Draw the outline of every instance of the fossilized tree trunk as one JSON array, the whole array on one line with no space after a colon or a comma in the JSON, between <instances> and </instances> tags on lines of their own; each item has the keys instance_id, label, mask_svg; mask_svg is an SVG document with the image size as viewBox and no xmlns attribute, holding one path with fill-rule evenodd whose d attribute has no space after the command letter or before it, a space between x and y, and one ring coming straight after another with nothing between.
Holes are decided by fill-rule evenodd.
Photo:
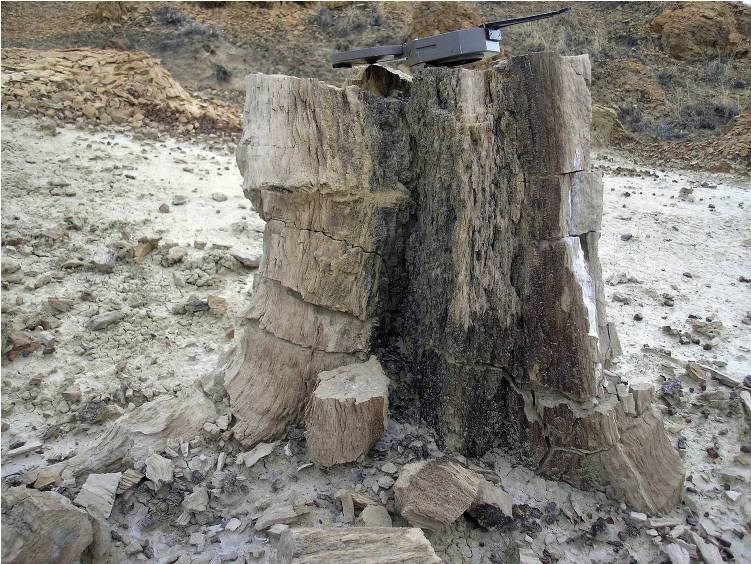
<instances>
[{"instance_id":1,"label":"fossilized tree trunk","mask_svg":"<svg viewBox=\"0 0 751 564\"><path fill-rule=\"evenodd\" d=\"M420 70L413 81L372 65L352 85L338 89L314 80L262 75L248 76L243 138L237 150L246 193L267 223L262 261L241 350L225 381L238 422L235 434L249 444L280 436L289 422L299 420L320 372L378 355L393 383L392 405L404 412L415 407L449 445L474 456L500 445L543 474L589 488L605 489L608 494L651 512L666 510L680 499L683 475L681 462L665 435L661 420L649 407L638 413L603 388L603 371L618 343L606 317L597 248L602 210L601 176L589 170L590 74L588 58L539 53L512 59L505 67L483 71L437 68Z\"/></svg>"}]
</instances>

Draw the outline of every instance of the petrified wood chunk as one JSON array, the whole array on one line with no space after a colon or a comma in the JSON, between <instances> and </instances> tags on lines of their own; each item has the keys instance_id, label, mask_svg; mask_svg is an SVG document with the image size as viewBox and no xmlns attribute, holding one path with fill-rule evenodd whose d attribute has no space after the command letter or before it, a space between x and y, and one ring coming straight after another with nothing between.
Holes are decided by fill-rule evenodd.
<instances>
[{"instance_id":1,"label":"petrified wood chunk","mask_svg":"<svg viewBox=\"0 0 751 564\"><path fill-rule=\"evenodd\" d=\"M396 506L398 511L413 525L424 529L439 530L456 521L464 512L468 511L483 524L492 517L498 523L498 516L511 517L512 503L510 496L471 470L449 460L439 459L408 464L403 467L394 488Z\"/></svg>"},{"instance_id":2,"label":"petrified wood chunk","mask_svg":"<svg viewBox=\"0 0 751 564\"><path fill-rule=\"evenodd\" d=\"M456 463L451 461L433 460L434 461L413 463L404 466L394 487L395 499L397 509L412 525L431 530L439 530L456 521L464 512L470 508L478 493L481 480L479 476Z\"/></svg>"},{"instance_id":3,"label":"petrified wood chunk","mask_svg":"<svg viewBox=\"0 0 751 564\"><path fill-rule=\"evenodd\" d=\"M73 503L86 508L93 515L105 518L109 518L121 478L123 474L119 473L99 474L90 474Z\"/></svg>"},{"instance_id":4,"label":"petrified wood chunk","mask_svg":"<svg viewBox=\"0 0 751 564\"><path fill-rule=\"evenodd\" d=\"M431 545L420 528L359 527L357 528L304 528L288 529L282 534L278 548L277 564L301 564L305 563L348 564L389 564L397 562L411 564L434 564L442 562L435 553Z\"/></svg>"},{"instance_id":5,"label":"petrified wood chunk","mask_svg":"<svg viewBox=\"0 0 751 564\"><path fill-rule=\"evenodd\" d=\"M667 511L680 500L683 477L682 461L667 440L662 422L639 393L608 394L602 373L618 350L617 336L607 320L598 253L602 203L601 175L588 170L591 117L589 58L537 53L514 58L486 71L440 68L420 69L412 81L375 64L342 89L313 80L255 74L248 76L243 135L236 154L245 192L267 224L262 258L239 355L228 367L225 383L237 423L234 434L248 446L282 437L288 424L300 421L313 394L318 374L378 355L394 386L391 409L421 416L448 446L477 457L498 446L542 473L584 487L598 489L649 512Z\"/></svg>"},{"instance_id":6,"label":"petrified wood chunk","mask_svg":"<svg viewBox=\"0 0 751 564\"><path fill-rule=\"evenodd\" d=\"M386 429L388 420L388 387L389 381L376 357L371 357L367 362L348 365L319 374L317 386L311 399L305 419L307 445L313 459L322 466L328 466L355 461L381 439Z\"/></svg>"}]
</instances>

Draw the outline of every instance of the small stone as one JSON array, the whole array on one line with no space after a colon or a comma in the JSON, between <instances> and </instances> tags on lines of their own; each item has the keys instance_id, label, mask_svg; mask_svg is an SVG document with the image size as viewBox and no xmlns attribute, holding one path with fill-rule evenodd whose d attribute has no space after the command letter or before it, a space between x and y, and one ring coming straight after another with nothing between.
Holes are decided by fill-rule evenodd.
<instances>
[{"instance_id":1,"label":"small stone","mask_svg":"<svg viewBox=\"0 0 751 564\"><path fill-rule=\"evenodd\" d=\"M237 518L233 518L229 520L225 526L225 530L227 530L233 532L237 530L241 525L241 521Z\"/></svg>"},{"instance_id":2,"label":"small stone","mask_svg":"<svg viewBox=\"0 0 751 564\"><path fill-rule=\"evenodd\" d=\"M677 543L671 543L663 547L663 551L668 557L672 564L690 564L691 558L688 551Z\"/></svg>"},{"instance_id":3,"label":"small stone","mask_svg":"<svg viewBox=\"0 0 751 564\"><path fill-rule=\"evenodd\" d=\"M133 262L137 264L141 264L147 255L157 248L160 238L158 237L151 237L145 236L140 238L136 247L135 248L133 258Z\"/></svg>"},{"instance_id":4,"label":"small stone","mask_svg":"<svg viewBox=\"0 0 751 564\"><path fill-rule=\"evenodd\" d=\"M298 510L292 504L286 503L273 505L264 511L259 517L254 527L256 531L262 531L276 524L291 524L307 511L303 509Z\"/></svg>"},{"instance_id":5,"label":"small stone","mask_svg":"<svg viewBox=\"0 0 751 564\"><path fill-rule=\"evenodd\" d=\"M623 241L627 241L632 239L633 237L634 236L630 233L625 233L620 235L620 239Z\"/></svg>"},{"instance_id":6,"label":"small stone","mask_svg":"<svg viewBox=\"0 0 751 564\"><path fill-rule=\"evenodd\" d=\"M2 265L0 268L2 275L4 276L15 273L20 271L21 267L20 263L9 259L2 259ZM4 240L3 244L7 244Z\"/></svg>"},{"instance_id":7,"label":"small stone","mask_svg":"<svg viewBox=\"0 0 751 564\"><path fill-rule=\"evenodd\" d=\"M170 248L167 254L166 260L168 267L183 261L184 257L187 255L187 250L183 247L179 246L175 246Z\"/></svg>"},{"instance_id":8,"label":"small stone","mask_svg":"<svg viewBox=\"0 0 751 564\"><path fill-rule=\"evenodd\" d=\"M219 202L223 202L227 200L227 195L221 192L213 192L211 196L214 201Z\"/></svg>"},{"instance_id":9,"label":"small stone","mask_svg":"<svg viewBox=\"0 0 751 564\"><path fill-rule=\"evenodd\" d=\"M210 311L215 315L219 317L223 316L227 311L227 303L226 299L220 296L209 294L207 300L207 304Z\"/></svg>"},{"instance_id":10,"label":"small stone","mask_svg":"<svg viewBox=\"0 0 751 564\"><path fill-rule=\"evenodd\" d=\"M251 269L256 269L259 267L262 255L261 254L246 250L232 249L230 252L231 256L239 262L245 267Z\"/></svg>"},{"instance_id":11,"label":"small stone","mask_svg":"<svg viewBox=\"0 0 751 564\"><path fill-rule=\"evenodd\" d=\"M746 390L742 390L739 395L744 408L745 413L747 417L751 417L751 392Z\"/></svg>"},{"instance_id":12,"label":"small stone","mask_svg":"<svg viewBox=\"0 0 751 564\"><path fill-rule=\"evenodd\" d=\"M381 471L387 474L396 474L398 470L397 466L393 463L392 462L388 462L381 466Z\"/></svg>"},{"instance_id":13,"label":"small stone","mask_svg":"<svg viewBox=\"0 0 751 564\"><path fill-rule=\"evenodd\" d=\"M62 396L69 402L79 402L81 399L81 391L79 387L70 387L62 392Z\"/></svg>"},{"instance_id":14,"label":"small stone","mask_svg":"<svg viewBox=\"0 0 751 564\"><path fill-rule=\"evenodd\" d=\"M260 443L254 447L251 451L239 454L236 459L236 464L244 464L249 468L255 465L258 461L272 453L278 442L274 442L272 443Z\"/></svg>"},{"instance_id":15,"label":"small stone","mask_svg":"<svg viewBox=\"0 0 751 564\"><path fill-rule=\"evenodd\" d=\"M210 422L206 422L203 426L203 430L207 432L210 436L216 438L222 433L218 426Z\"/></svg>"},{"instance_id":16,"label":"small stone","mask_svg":"<svg viewBox=\"0 0 751 564\"><path fill-rule=\"evenodd\" d=\"M217 472L222 472L223 469L226 461L227 456L225 452L221 452L218 457L217 459L217 463L216 468Z\"/></svg>"},{"instance_id":17,"label":"small stone","mask_svg":"<svg viewBox=\"0 0 751 564\"><path fill-rule=\"evenodd\" d=\"M633 319L636 321L642 321L643 319L643 315L640 313L638 312L633 315Z\"/></svg>"},{"instance_id":18,"label":"small stone","mask_svg":"<svg viewBox=\"0 0 751 564\"><path fill-rule=\"evenodd\" d=\"M613 296L612 297L613 301L619 302L627 305L632 303L632 299L628 296L627 295L616 292L611 295Z\"/></svg>"},{"instance_id":19,"label":"small stone","mask_svg":"<svg viewBox=\"0 0 751 564\"><path fill-rule=\"evenodd\" d=\"M225 414L225 415L220 416L216 419L215 423L219 428L220 430L225 431L228 429L229 425L229 416Z\"/></svg>"},{"instance_id":20,"label":"small stone","mask_svg":"<svg viewBox=\"0 0 751 564\"><path fill-rule=\"evenodd\" d=\"M154 453L145 460L146 468L145 475L150 480L159 488L163 484L170 483L173 481L174 465L172 461L159 455Z\"/></svg>"},{"instance_id":21,"label":"small stone","mask_svg":"<svg viewBox=\"0 0 751 564\"><path fill-rule=\"evenodd\" d=\"M65 179L61 177L56 177L49 180L48 181L48 185L51 187L65 187L70 186L70 182Z\"/></svg>"},{"instance_id":22,"label":"small stone","mask_svg":"<svg viewBox=\"0 0 751 564\"><path fill-rule=\"evenodd\" d=\"M176 526L183 526L181 527L187 526L190 522L191 517L190 512L186 511L182 511L180 515L175 521Z\"/></svg>"},{"instance_id":23,"label":"small stone","mask_svg":"<svg viewBox=\"0 0 751 564\"><path fill-rule=\"evenodd\" d=\"M368 505L361 513L358 518L357 524L362 526L379 527L392 527L392 519L385 507L378 505Z\"/></svg>"},{"instance_id":24,"label":"small stone","mask_svg":"<svg viewBox=\"0 0 751 564\"><path fill-rule=\"evenodd\" d=\"M158 211L161 213L165 213L165 214L170 212L170 208L169 207L166 203L161 203L158 209Z\"/></svg>"},{"instance_id":25,"label":"small stone","mask_svg":"<svg viewBox=\"0 0 751 564\"><path fill-rule=\"evenodd\" d=\"M105 518L109 518L115 501L115 497L122 474L118 473L102 474L90 474L74 501L78 505L84 507L94 515Z\"/></svg>"},{"instance_id":26,"label":"small stone","mask_svg":"<svg viewBox=\"0 0 751 564\"><path fill-rule=\"evenodd\" d=\"M381 488L386 489L388 489L392 487L394 483L394 479L392 477L388 476L383 476L378 479L378 484Z\"/></svg>"},{"instance_id":27,"label":"small stone","mask_svg":"<svg viewBox=\"0 0 751 564\"><path fill-rule=\"evenodd\" d=\"M130 555L134 555L138 553L142 552L143 548L141 544L138 541L134 540L125 547L126 554Z\"/></svg>"},{"instance_id":28,"label":"small stone","mask_svg":"<svg viewBox=\"0 0 751 564\"><path fill-rule=\"evenodd\" d=\"M75 303L73 299L60 298L56 298L52 297L48 299L48 303L53 310L63 313L69 312L73 307Z\"/></svg>"},{"instance_id":29,"label":"small stone","mask_svg":"<svg viewBox=\"0 0 751 564\"><path fill-rule=\"evenodd\" d=\"M185 196L181 195L175 195L172 200L172 204L175 206L183 205L187 202L187 198Z\"/></svg>"},{"instance_id":30,"label":"small stone","mask_svg":"<svg viewBox=\"0 0 751 564\"><path fill-rule=\"evenodd\" d=\"M542 564L540 559L535 555L534 551L530 548L518 548L518 560L519 564Z\"/></svg>"},{"instance_id":31,"label":"small stone","mask_svg":"<svg viewBox=\"0 0 751 564\"><path fill-rule=\"evenodd\" d=\"M90 319L88 324L88 328L94 331L102 330L115 323L122 321L125 317L125 313L119 310L113 311L94 316Z\"/></svg>"},{"instance_id":32,"label":"small stone","mask_svg":"<svg viewBox=\"0 0 751 564\"><path fill-rule=\"evenodd\" d=\"M117 490L117 494L121 494L130 489L137 484L143 479L144 475L132 468L125 471L122 475Z\"/></svg>"},{"instance_id":33,"label":"small stone","mask_svg":"<svg viewBox=\"0 0 751 564\"><path fill-rule=\"evenodd\" d=\"M273 538L279 538L284 532L290 528L288 525L279 523L274 525L267 530L268 535Z\"/></svg>"},{"instance_id":34,"label":"small stone","mask_svg":"<svg viewBox=\"0 0 751 564\"><path fill-rule=\"evenodd\" d=\"M213 458L204 454L200 454L197 456L192 457L188 463L188 467L193 471L197 471L203 475L207 474L214 466Z\"/></svg>"},{"instance_id":35,"label":"small stone","mask_svg":"<svg viewBox=\"0 0 751 564\"><path fill-rule=\"evenodd\" d=\"M678 397L682 395L682 385L680 380L676 378L671 378L662 383L661 388L662 394L666 396L673 397Z\"/></svg>"},{"instance_id":36,"label":"small stone","mask_svg":"<svg viewBox=\"0 0 751 564\"><path fill-rule=\"evenodd\" d=\"M189 540L189 544L197 546L203 546L205 543L205 535L199 532L195 532L190 535Z\"/></svg>"},{"instance_id":37,"label":"small stone","mask_svg":"<svg viewBox=\"0 0 751 564\"><path fill-rule=\"evenodd\" d=\"M682 522L682 520L677 518L663 517L651 517L649 520L649 526L654 529L665 528L671 528L680 525Z\"/></svg>"},{"instance_id":38,"label":"small stone","mask_svg":"<svg viewBox=\"0 0 751 564\"><path fill-rule=\"evenodd\" d=\"M729 501L733 503L734 503L740 498L742 494L740 492L733 490L727 490L723 493Z\"/></svg>"},{"instance_id":39,"label":"small stone","mask_svg":"<svg viewBox=\"0 0 751 564\"><path fill-rule=\"evenodd\" d=\"M646 514L639 512L635 512L631 511L629 515L629 521L634 524L638 526L643 526L647 525L648 521L648 517Z\"/></svg>"},{"instance_id":40,"label":"small stone","mask_svg":"<svg viewBox=\"0 0 751 564\"><path fill-rule=\"evenodd\" d=\"M182 504L183 510L191 512L202 512L208 509L209 498L207 489L204 487L196 487L193 493L185 497Z\"/></svg>"},{"instance_id":41,"label":"small stone","mask_svg":"<svg viewBox=\"0 0 751 564\"><path fill-rule=\"evenodd\" d=\"M109 274L113 272L116 264L116 251L109 249L103 249L98 251L92 260L94 267L97 272Z\"/></svg>"},{"instance_id":42,"label":"small stone","mask_svg":"<svg viewBox=\"0 0 751 564\"><path fill-rule=\"evenodd\" d=\"M208 310L209 306L207 300L203 300L196 298L191 298L184 306L185 310L194 313Z\"/></svg>"}]
</instances>

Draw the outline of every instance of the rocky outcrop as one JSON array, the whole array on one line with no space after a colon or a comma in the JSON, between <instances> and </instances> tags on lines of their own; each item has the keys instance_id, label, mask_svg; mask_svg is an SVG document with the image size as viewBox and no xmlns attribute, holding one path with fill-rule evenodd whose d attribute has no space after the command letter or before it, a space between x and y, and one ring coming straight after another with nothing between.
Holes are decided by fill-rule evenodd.
<instances>
[{"instance_id":1,"label":"rocky outcrop","mask_svg":"<svg viewBox=\"0 0 751 564\"><path fill-rule=\"evenodd\" d=\"M751 29L751 13L746 6L720 2L705 3L691 2L669 8L652 20L651 27L659 36L664 49L677 59L693 61L716 57L720 55L739 56L748 55L751 44L749 33Z\"/></svg>"},{"instance_id":2,"label":"rocky outcrop","mask_svg":"<svg viewBox=\"0 0 751 564\"><path fill-rule=\"evenodd\" d=\"M536 53L486 71L438 68L420 70L413 81L379 66L368 67L348 86L339 89L313 80L257 75L248 76L244 133L237 152L246 194L267 223L255 295L247 312L242 354L230 363L225 382L238 423L234 433L248 445L282 436L288 423L300 421L321 372L362 361L375 352L393 383L391 405L404 413L416 413L435 428L444 444L474 456L500 446L545 475L605 491L640 508L663 512L679 500L684 476L679 456L668 443L660 419L648 409L637 414L633 399L609 393L603 372L618 349L617 338L606 317L597 247L602 209L601 176L589 170L591 114L588 58Z\"/></svg>"},{"instance_id":3,"label":"rocky outcrop","mask_svg":"<svg viewBox=\"0 0 751 564\"><path fill-rule=\"evenodd\" d=\"M67 498L55 492L41 492L20 487L4 490L2 497L2 562L22 564L30 562L49 564L64 562L79 562L83 553L93 541L93 530L87 512L74 506Z\"/></svg>"},{"instance_id":4,"label":"rocky outcrop","mask_svg":"<svg viewBox=\"0 0 751 564\"><path fill-rule=\"evenodd\" d=\"M190 124L189 131L196 127L236 132L240 125L235 110L226 103L218 101L207 103L191 96L156 59L143 52L122 50L84 48L43 50L8 48L2 51L3 93L3 107L12 109L21 108L34 113L57 116L68 119L81 118L106 125L128 123L137 129L150 122L166 122L173 125Z\"/></svg>"}]
</instances>

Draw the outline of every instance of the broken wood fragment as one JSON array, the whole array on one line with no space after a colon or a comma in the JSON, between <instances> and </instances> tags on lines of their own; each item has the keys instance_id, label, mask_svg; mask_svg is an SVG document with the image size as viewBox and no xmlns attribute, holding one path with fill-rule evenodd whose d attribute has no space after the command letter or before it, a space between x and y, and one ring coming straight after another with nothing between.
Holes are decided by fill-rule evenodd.
<instances>
[{"instance_id":1,"label":"broken wood fragment","mask_svg":"<svg viewBox=\"0 0 751 564\"><path fill-rule=\"evenodd\" d=\"M367 362L347 365L333 370L320 373L305 419L307 445L313 459L319 464L326 467L354 461L367 452L383 435L387 427L388 415L388 380L376 358L372 356Z\"/></svg>"},{"instance_id":2,"label":"broken wood fragment","mask_svg":"<svg viewBox=\"0 0 751 564\"><path fill-rule=\"evenodd\" d=\"M278 548L277 564L325 563L330 564L389 564L397 562L412 564L436 564L442 562L420 529L412 528L358 527L360 528L303 528L289 529L282 533Z\"/></svg>"},{"instance_id":3,"label":"broken wood fragment","mask_svg":"<svg viewBox=\"0 0 751 564\"><path fill-rule=\"evenodd\" d=\"M480 476L454 462L446 460L433 460L425 462L412 463L404 466L394 487L395 499L397 510L414 526L430 530L439 530L456 521L463 513L469 509L478 497L480 486L483 480Z\"/></svg>"},{"instance_id":4,"label":"broken wood fragment","mask_svg":"<svg viewBox=\"0 0 751 564\"><path fill-rule=\"evenodd\" d=\"M79 493L74 500L74 503L87 509L92 515L104 518L109 518L121 478L122 474L118 473L100 474L90 474L87 478Z\"/></svg>"}]
</instances>

